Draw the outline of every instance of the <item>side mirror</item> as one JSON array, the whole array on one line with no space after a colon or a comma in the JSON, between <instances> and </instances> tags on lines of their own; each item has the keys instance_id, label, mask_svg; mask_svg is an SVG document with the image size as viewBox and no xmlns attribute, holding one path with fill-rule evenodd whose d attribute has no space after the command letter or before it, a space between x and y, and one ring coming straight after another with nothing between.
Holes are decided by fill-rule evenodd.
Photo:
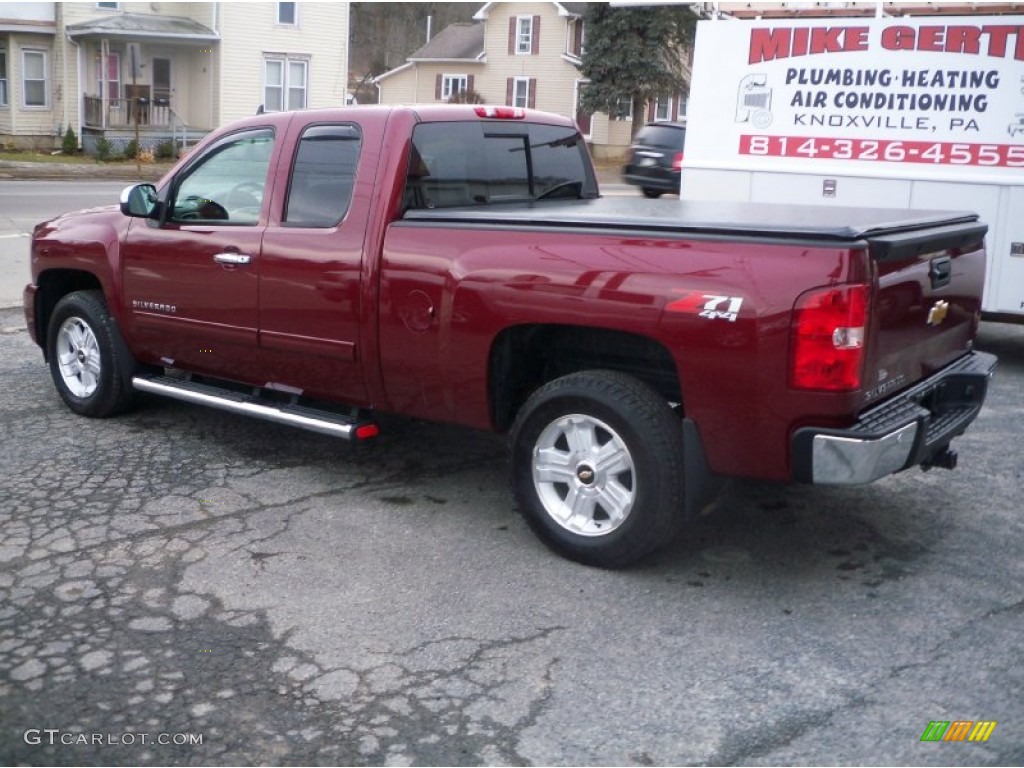
<instances>
[{"instance_id":1,"label":"side mirror","mask_svg":"<svg viewBox=\"0 0 1024 768\"><path fill-rule=\"evenodd\" d=\"M157 191L154 185L146 183L125 187L120 196L120 210L126 216L146 218L151 218L156 210L158 201Z\"/></svg>"}]
</instances>

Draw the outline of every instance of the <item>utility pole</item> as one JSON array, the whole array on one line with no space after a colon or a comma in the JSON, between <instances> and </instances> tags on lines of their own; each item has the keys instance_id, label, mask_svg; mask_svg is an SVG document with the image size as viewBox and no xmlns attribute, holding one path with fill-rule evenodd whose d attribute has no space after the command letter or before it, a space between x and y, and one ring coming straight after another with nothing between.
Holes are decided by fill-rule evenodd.
<instances>
[{"instance_id":1,"label":"utility pole","mask_svg":"<svg viewBox=\"0 0 1024 768\"><path fill-rule=\"evenodd\" d=\"M134 138L136 169L137 175L141 176L141 168L139 138L139 126L140 106L137 85L137 73L138 69L137 54L137 47L131 44L129 47L131 72L132 74L132 92L133 96L132 103L132 108L134 120Z\"/></svg>"}]
</instances>

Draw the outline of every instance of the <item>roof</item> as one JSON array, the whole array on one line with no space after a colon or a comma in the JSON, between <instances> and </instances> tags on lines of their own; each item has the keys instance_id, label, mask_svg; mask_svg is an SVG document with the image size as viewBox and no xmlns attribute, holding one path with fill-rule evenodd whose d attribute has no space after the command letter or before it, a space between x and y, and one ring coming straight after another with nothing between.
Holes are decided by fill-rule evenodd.
<instances>
[{"instance_id":1,"label":"roof","mask_svg":"<svg viewBox=\"0 0 1024 768\"><path fill-rule=\"evenodd\" d=\"M556 6L559 16L568 17L573 17L582 16L588 3L582 2L577 3L567 2L553 2L552 4ZM486 20L493 6L500 4L495 2L487 2L472 16L476 20ZM510 4L515 5L515 3Z\"/></svg>"},{"instance_id":2,"label":"roof","mask_svg":"<svg viewBox=\"0 0 1024 768\"><path fill-rule=\"evenodd\" d=\"M479 23L456 23L448 26L435 36L422 47L408 57L408 61L425 60L449 60L466 59L475 60L484 53L484 25Z\"/></svg>"},{"instance_id":3,"label":"roof","mask_svg":"<svg viewBox=\"0 0 1024 768\"><path fill-rule=\"evenodd\" d=\"M561 2L563 3L556 3L563 8L570 15L582 16L586 10L589 3L585 2Z\"/></svg>"},{"instance_id":4,"label":"roof","mask_svg":"<svg viewBox=\"0 0 1024 768\"><path fill-rule=\"evenodd\" d=\"M134 14L127 13L96 19L66 26L70 37L91 36L175 39L185 39L202 41L219 40L219 35L208 27L186 17L149 14Z\"/></svg>"}]
</instances>

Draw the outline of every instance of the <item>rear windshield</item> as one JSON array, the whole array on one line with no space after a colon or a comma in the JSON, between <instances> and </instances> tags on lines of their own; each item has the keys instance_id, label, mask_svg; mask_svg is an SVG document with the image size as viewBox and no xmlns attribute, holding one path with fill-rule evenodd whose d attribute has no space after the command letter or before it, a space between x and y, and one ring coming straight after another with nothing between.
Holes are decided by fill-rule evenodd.
<instances>
[{"instance_id":1,"label":"rear windshield","mask_svg":"<svg viewBox=\"0 0 1024 768\"><path fill-rule=\"evenodd\" d=\"M683 149L685 140L685 129L673 127L653 125L648 125L641 129L636 138L634 143L649 146L661 147L673 149Z\"/></svg>"},{"instance_id":2,"label":"rear windshield","mask_svg":"<svg viewBox=\"0 0 1024 768\"><path fill-rule=\"evenodd\" d=\"M482 121L422 123L414 130L405 197L405 208L442 208L541 199L573 199L597 197L597 189L584 140L574 128L519 122Z\"/></svg>"}]
</instances>

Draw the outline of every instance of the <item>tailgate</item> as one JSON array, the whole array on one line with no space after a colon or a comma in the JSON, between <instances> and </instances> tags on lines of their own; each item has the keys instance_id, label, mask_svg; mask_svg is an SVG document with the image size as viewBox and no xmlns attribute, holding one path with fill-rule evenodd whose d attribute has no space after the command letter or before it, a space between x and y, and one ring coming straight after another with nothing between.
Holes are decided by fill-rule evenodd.
<instances>
[{"instance_id":1,"label":"tailgate","mask_svg":"<svg viewBox=\"0 0 1024 768\"><path fill-rule=\"evenodd\" d=\"M867 403L872 403L912 385L949 364L970 350L980 315L985 266L984 237L987 227L977 221L957 223L869 235L868 240L878 274L878 287L873 310L873 344L866 363L864 386Z\"/></svg>"}]
</instances>

